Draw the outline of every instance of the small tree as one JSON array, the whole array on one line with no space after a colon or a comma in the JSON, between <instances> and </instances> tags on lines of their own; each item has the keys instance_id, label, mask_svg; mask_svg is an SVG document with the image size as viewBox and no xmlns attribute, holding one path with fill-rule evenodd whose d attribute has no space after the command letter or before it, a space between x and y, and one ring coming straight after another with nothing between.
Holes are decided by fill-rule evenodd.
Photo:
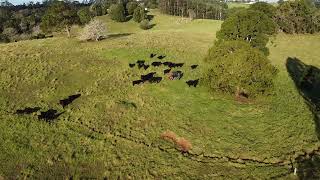
<instances>
[{"instance_id":1,"label":"small tree","mask_svg":"<svg viewBox=\"0 0 320 180\"><path fill-rule=\"evenodd\" d=\"M46 32L50 32L55 30L59 30L63 28L64 28L67 33L68 37L70 37L70 31L71 27L73 24L77 24L79 21L79 17L77 16L77 12L73 6L71 4L60 1L54 1L49 7L42 18L42 21L40 26L43 31Z\"/></svg>"},{"instance_id":2,"label":"small tree","mask_svg":"<svg viewBox=\"0 0 320 180\"><path fill-rule=\"evenodd\" d=\"M78 17L79 15L79 20L81 24L86 24L91 21L92 17L93 19L93 15L90 11L89 8L85 7L81 9L77 12Z\"/></svg>"},{"instance_id":3,"label":"small tree","mask_svg":"<svg viewBox=\"0 0 320 180\"><path fill-rule=\"evenodd\" d=\"M138 6L137 2L128 2L126 6L128 14L131 15L133 15L134 11Z\"/></svg>"},{"instance_id":4,"label":"small tree","mask_svg":"<svg viewBox=\"0 0 320 180\"><path fill-rule=\"evenodd\" d=\"M273 66L264 54L260 51L252 47L246 41L227 41L216 43L214 47L211 48L205 60L208 68L205 72L204 77L204 82L214 91L219 91L234 94L241 92L245 93L249 97L254 97L260 94L266 94L273 86L273 79L277 73L277 69Z\"/></svg>"},{"instance_id":5,"label":"small tree","mask_svg":"<svg viewBox=\"0 0 320 180\"><path fill-rule=\"evenodd\" d=\"M81 40L93 40L98 41L105 37L106 37L106 30L107 32L106 25L101 21L96 19L91 21L90 22L90 23L85 26L81 35L79 38Z\"/></svg>"},{"instance_id":6,"label":"small tree","mask_svg":"<svg viewBox=\"0 0 320 180\"><path fill-rule=\"evenodd\" d=\"M110 6L110 12L109 12L111 19L118 22L122 22L126 21L125 10L123 4L114 4Z\"/></svg>"},{"instance_id":7,"label":"small tree","mask_svg":"<svg viewBox=\"0 0 320 180\"><path fill-rule=\"evenodd\" d=\"M138 7L134 10L133 19L134 21L139 23L146 18L145 10L141 7L140 6Z\"/></svg>"}]
</instances>

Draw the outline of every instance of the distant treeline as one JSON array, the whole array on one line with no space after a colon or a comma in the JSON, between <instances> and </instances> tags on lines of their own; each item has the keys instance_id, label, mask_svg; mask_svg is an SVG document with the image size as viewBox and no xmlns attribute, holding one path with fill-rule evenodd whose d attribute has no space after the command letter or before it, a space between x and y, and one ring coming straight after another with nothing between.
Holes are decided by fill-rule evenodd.
<instances>
[{"instance_id":1,"label":"distant treeline","mask_svg":"<svg viewBox=\"0 0 320 180\"><path fill-rule=\"evenodd\" d=\"M216 19L218 20L225 19L227 10L228 7L226 3L218 1L212 0L159 0L159 5L158 5L161 12L167 14L177 16L185 17L189 17L193 19L197 18L206 19Z\"/></svg>"}]
</instances>

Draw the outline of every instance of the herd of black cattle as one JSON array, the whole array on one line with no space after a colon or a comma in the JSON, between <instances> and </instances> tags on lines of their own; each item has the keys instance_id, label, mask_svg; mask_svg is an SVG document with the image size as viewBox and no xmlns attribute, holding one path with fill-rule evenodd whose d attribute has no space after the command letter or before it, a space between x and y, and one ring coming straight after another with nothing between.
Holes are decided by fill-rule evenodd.
<instances>
[{"instance_id":1,"label":"herd of black cattle","mask_svg":"<svg viewBox=\"0 0 320 180\"><path fill-rule=\"evenodd\" d=\"M181 71L175 71L172 69L176 68L180 68L184 66L184 63L176 63L165 61L167 62L161 62L161 60L165 58L167 56L163 55L161 55L157 57L160 61L156 61L152 62L151 65L146 64L145 60L138 60L137 62L133 63L129 63L129 67L132 68L137 67L138 69L142 69L146 70L151 67L149 66L158 67L164 66L168 68L162 71L164 75L168 75L169 80L179 80L183 77L184 73ZM145 82L154 83L159 83L164 79L161 77L155 76L157 72L152 72L141 76L139 80L136 80L132 82L133 86L145 83ZM192 86L196 88L199 82L199 79L195 79L197 80L190 80L186 81L186 84L190 87ZM199 65L191 65L190 68L192 69L196 69ZM150 58L152 59L158 55L152 53L151 55L150 53Z\"/></svg>"}]
</instances>

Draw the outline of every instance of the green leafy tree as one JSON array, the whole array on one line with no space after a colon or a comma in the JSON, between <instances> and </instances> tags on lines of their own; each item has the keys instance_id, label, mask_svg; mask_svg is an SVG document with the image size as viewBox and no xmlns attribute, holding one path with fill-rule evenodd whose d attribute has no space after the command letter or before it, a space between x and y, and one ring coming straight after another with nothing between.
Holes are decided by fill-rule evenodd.
<instances>
[{"instance_id":1,"label":"green leafy tree","mask_svg":"<svg viewBox=\"0 0 320 180\"><path fill-rule=\"evenodd\" d=\"M257 48L262 51L267 55L269 53L268 49L266 45L269 39L268 36L274 34L276 31L276 26L272 19L267 16L261 12L252 10L242 10L227 18L223 23L219 32L217 32L217 38L220 40L242 40L246 41L252 45L250 46Z\"/></svg>"},{"instance_id":2,"label":"green leafy tree","mask_svg":"<svg viewBox=\"0 0 320 180\"><path fill-rule=\"evenodd\" d=\"M240 90L250 97L254 97L258 95L269 93L273 86L273 80L278 70L273 66L264 54L260 51L250 46L249 42L237 40L238 41L232 41L216 42L215 46L210 49L205 61L208 67L204 75L204 81L212 91L219 91L231 94L235 94Z\"/></svg>"},{"instance_id":3,"label":"green leafy tree","mask_svg":"<svg viewBox=\"0 0 320 180\"><path fill-rule=\"evenodd\" d=\"M88 7L85 7L81 9L77 12L78 17L79 15L79 20L81 24L86 24L91 21L91 20L93 17L93 15L90 11Z\"/></svg>"},{"instance_id":4,"label":"green leafy tree","mask_svg":"<svg viewBox=\"0 0 320 180\"><path fill-rule=\"evenodd\" d=\"M272 18L275 16L276 12L276 7L268 3L264 2L259 2L252 4L249 8L249 9L262 12L263 13L269 17Z\"/></svg>"},{"instance_id":5,"label":"green leafy tree","mask_svg":"<svg viewBox=\"0 0 320 180\"><path fill-rule=\"evenodd\" d=\"M110 12L109 12L111 19L118 22L122 22L126 21L125 10L124 6L122 5L124 4L114 4L110 6Z\"/></svg>"},{"instance_id":6,"label":"green leafy tree","mask_svg":"<svg viewBox=\"0 0 320 180\"><path fill-rule=\"evenodd\" d=\"M146 14L144 8L143 8L139 6L140 7L138 7L134 10L133 19L134 21L139 23L143 20L146 19Z\"/></svg>"},{"instance_id":7,"label":"green leafy tree","mask_svg":"<svg viewBox=\"0 0 320 180\"><path fill-rule=\"evenodd\" d=\"M133 15L134 11L138 6L138 3L136 2L128 2L126 6L128 14L131 15Z\"/></svg>"},{"instance_id":8,"label":"green leafy tree","mask_svg":"<svg viewBox=\"0 0 320 180\"><path fill-rule=\"evenodd\" d=\"M70 37L70 31L71 27L73 24L77 24L79 21L79 17L77 16L77 12L76 10L71 4L60 1L54 1L49 7L46 11L43 17L42 16L41 29L45 32L49 32L57 30L64 29L67 33L68 37Z\"/></svg>"}]
</instances>

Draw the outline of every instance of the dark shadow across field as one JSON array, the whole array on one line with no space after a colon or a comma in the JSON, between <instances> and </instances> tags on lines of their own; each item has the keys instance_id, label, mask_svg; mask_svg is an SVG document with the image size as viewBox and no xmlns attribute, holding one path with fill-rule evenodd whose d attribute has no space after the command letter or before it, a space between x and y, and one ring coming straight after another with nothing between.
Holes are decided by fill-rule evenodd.
<instances>
[{"instance_id":1,"label":"dark shadow across field","mask_svg":"<svg viewBox=\"0 0 320 180\"><path fill-rule=\"evenodd\" d=\"M314 116L314 121L318 138L320 139L320 69L314 66L304 64L302 61L296 58L292 58L288 57L286 64L287 70L290 76L295 83L296 87L300 94L304 99L310 110ZM295 159L298 163L297 168L297 173L300 179L320 179L320 156L315 153L317 152L311 152L309 159L303 155Z\"/></svg>"}]
</instances>

